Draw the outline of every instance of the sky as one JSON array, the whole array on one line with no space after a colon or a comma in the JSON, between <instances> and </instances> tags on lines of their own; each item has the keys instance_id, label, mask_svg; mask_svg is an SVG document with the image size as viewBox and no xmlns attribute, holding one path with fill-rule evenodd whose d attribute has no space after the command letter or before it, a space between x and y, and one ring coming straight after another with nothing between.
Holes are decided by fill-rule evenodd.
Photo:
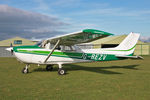
<instances>
[{"instance_id":1,"label":"sky","mask_svg":"<svg viewBox=\"0 0 150 100\"><path fill-rule=\"evenodd\" d=\"M142 38L150 38L150 0L0 0L0 40L18 36L30 39L42 39L67 33L79 31L85 29L96 29L105 31L117 35L128 34L131 32L136 32L141 34Z\"/></svg>"}]
</instances>

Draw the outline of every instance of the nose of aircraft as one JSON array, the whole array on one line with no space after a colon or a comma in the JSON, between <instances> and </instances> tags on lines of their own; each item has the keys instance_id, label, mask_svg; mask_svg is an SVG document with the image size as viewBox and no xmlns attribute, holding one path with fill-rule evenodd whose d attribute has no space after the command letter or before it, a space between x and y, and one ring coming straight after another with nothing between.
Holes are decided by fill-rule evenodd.
<instances>
[{"instance_id":1,"label":"nose of aircraft","mask_svg":"<svg viewBox=\"0 0 150 100\"><path fill-rule=\"evenodd\" d=\"M8 48L4 49L11 52L13 49L13 47L9 47L11 48Z\"/></svg>"}]
</instances>

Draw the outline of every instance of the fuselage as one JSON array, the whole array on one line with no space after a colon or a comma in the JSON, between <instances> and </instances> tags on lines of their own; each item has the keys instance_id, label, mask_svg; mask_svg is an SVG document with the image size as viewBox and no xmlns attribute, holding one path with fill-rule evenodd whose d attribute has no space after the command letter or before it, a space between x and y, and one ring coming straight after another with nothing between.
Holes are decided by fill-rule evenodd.
<instances>
[{"instance_id":1,"label":"fuselage","mask_svg":"<svg viewBox=\"0 0 150 100\"><path fill-rule=\"evenodd\" d=\"M22 46L14 47L13 50L14 54L16 57L16 58L25 63L32 64L30 63L37 64L63 64L72 63L83 62L100 61L107 61L114 60L118 60L120 59L115 56L120 53L117 51L119 53L108 51L104 49L84 49L73 51L69 51L55 50L47 61L46 63L43 63L45 59L46 59L48 55L51 51L51 49L47 49L38 47L39 46L33 45L35 46Z\"/></svg>"}]
</instances>

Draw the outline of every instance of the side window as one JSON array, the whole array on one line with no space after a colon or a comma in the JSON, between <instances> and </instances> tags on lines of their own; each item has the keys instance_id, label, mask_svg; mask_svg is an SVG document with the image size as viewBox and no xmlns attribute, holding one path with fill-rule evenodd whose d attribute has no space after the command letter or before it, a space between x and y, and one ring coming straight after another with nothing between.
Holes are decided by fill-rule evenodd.
<instances>
[{"instance_id":1,"label":"side window","mask_svg":"<svg viewBox=\"0 0 150 100\"><path fill-rule=\"evenodd\" d=\"M75 52L76 50L74 46L64 46L62 50L66 51Z\"/></svg>"},{"instance_id":2,"label":"side window","mask_svg":"<svg viewBox=\"0 0 150 100\"><path fill-rule=\"evenodd\" d=\"M22 40L14 40L14 44L22 44Z\"/></svg>"}]
</instances>

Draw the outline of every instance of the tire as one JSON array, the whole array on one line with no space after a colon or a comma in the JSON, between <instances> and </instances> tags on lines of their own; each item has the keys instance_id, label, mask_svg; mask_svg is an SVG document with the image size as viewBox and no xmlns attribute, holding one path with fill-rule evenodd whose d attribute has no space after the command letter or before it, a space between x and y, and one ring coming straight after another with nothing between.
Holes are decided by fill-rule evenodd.
<instances>
[{"instance_id":1,"label":"tire","mask_svg":"<svg viewBox=\"0 0 150 100\"><path fill-rule=\"evenodd\" d=\"M52 71L53 69L53 65L47 65L46 68L47 71Z\"/></svg>"},{"instance_id":2,"label":"tire","mask_svg":"<svg viewBox=\"0 0 150 100\"><path fill-rule=\"evenodd\" d=\"M58 74L61 75L65 75L66 73L67 72L63 69L61 67L58 71Z\"/></svg>"},{"instance_id":3,"label":"tire","mask_svg":"<svg viewBox=\"0 0 150 100\"><path fill-rule=\"evenodd\" d=\"M26 74L30 71L28 69L24 68L23 67L22 73Z\"/></svg>"}]
</instances>

